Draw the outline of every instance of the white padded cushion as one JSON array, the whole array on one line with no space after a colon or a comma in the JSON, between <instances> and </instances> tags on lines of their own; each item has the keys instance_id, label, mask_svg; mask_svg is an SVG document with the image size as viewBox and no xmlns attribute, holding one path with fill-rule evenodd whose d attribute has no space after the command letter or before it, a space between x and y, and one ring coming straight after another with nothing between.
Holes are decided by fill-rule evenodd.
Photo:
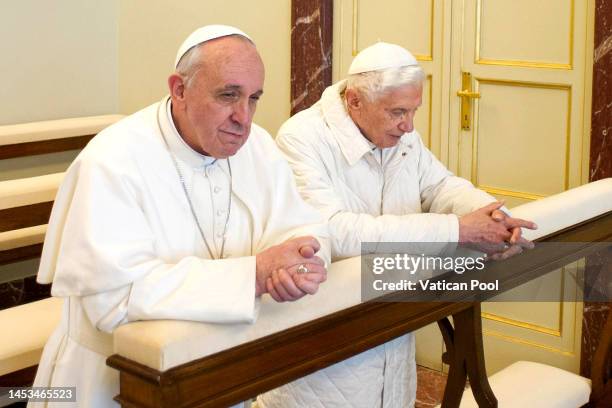
<instances>
[{"instance_id":1,"label":"white padded cushion","mask_svg":"<svg viewBox=\"0 0 612 408\"><path fill-rule=\"evenodd\" d=\"M2 232L0 234L0 251L4 251L36 244L44 242L44 238L47 228L47 224L20 229Z\"/></svg>"},{"instance_id":2,"label":"white padded cushion","mask_svg":"<svg viewBox=\"0 0 612 408\"><path fill-rule=\"evenodd\" d=\"M577 408L588 402L591 390L590 380L558 368L538 363L525 361L518 361L493 375L489 379L491 387L498 401L499 408L522 408L527 407L550 408ZM470 389L466 389L459 408L479 408Z\"/></svg>"},{"instance_id":3,"label":"white padded cushion","mask_svg":"<svg viewBox=\"0 0 612 408\"><path fill-rule=\"evenodd\" d=\"M114 333L114 352L152 368L163 371L176 366L217 352L297 325L332 313L360 303L360 258L356 257L333 263L329 269L328 278L315 296L306 296L296 302L277 303L268 296L262 298L257 324L236 324L230 325L164 320L135 322L120 326Z\"/></svg>"},{"instance_id":4,"label":"white padded cushion","mask_svg":"<svg viewBox=\"0 0 612 408\"><path fill-rule=\"evenodd\" d=\"M597 216L612 211L612 178L606 178L551 196L515 207L511 210L512 216L532 220L538 225L538 230L523 230L523 236L531 240L539 238Z\"/></svg>"},{"instance_id":5,"label":"white padded cushion","mask_svg":"<svg viewBox=\"0 0 612 408\"><path fill-rule=\"evenodd\" d=\"M44 345L59 322L62 309L63 300L56 298L48 298L42 300L6 309L0 311L0 324L3 334L0 338L0 375L2 375L38 364Z\"/></svg>"},{"instance_id":6,"label":"white padded cushion","mask_svg":"<svg viewBox=\"0 0 612 408\"><path fill-rule=\"evenodd\" d=\"M314 296L307 296L296 302L276 303L267 296L263 297L258 319L255 324L227 325L177 321L147 321L130 323L119 327L114 333L114 352L127 358L152 368L162 371L262 337L332 313L360 303L360 257L333 263L328 272L328 280L320 286L319 292ZM537 203L532 203L512 209L514 216L535 220L541 227L538 233L543 235L612 210L612 179L607 179L560 194L561 198L549 197Z\"/></svg>"},{"instance_id":7,"label":"white padded cushion","mask_svg":"<svg viewBox=\"0 0 612 408\"><path fill-rule=\"evenodd\" d=\"M20 124L0 126L0 146L10 144L40 141L96 134L105 128L121 119L125 115L103 115L96 116L44 121Z\"/></svg>"},{"instance_id":8,"label":"white padded cushion","mask_svg":"<svg viewBox=\"0 0 612 408\"><path fill-rule=\"evenodd\" d=\"M0 210L44 202L50 201L54 200L58 189L66 173L62 172L40 176L17 179L0 181Z\"/></svg>"}]
</instances>

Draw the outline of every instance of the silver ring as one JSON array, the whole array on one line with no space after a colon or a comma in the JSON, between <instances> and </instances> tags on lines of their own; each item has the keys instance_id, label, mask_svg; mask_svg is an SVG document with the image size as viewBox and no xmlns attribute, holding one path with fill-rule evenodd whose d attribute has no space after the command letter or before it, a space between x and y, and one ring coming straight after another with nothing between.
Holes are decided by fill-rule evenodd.
<instances>
[{"instance_id":1,"label":"silver ring","mask_svg":"<svg viewBox=\"0 0 612 408\"><path fill-rule=\"evenodd\" d=\"M303 274L304 273L308 273L309 271L307 267L303 264L300 264L297 269L297 273Z\"/></svg>"}]
</instances>

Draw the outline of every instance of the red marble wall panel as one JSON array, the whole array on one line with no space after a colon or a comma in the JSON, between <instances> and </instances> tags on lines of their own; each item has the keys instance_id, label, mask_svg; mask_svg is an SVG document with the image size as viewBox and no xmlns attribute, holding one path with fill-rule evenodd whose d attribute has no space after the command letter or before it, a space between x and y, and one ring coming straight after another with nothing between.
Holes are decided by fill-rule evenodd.
<instances>
[{"instance_id":1,"label":"red marble wall panel","mask_svg":"<svg viewBox=\"0 0 612 408\"><path fill-rule=\"evenodd\" d=\"M332 72L333 5L333 0L292 0L291 53L291 115L296 113L310 106L319 99L324 89L331 84Z\"/></svg>"},{"instance_id":2,"label":"red marble wall panel","mask_svg":"<svg viewBox=\"0 0 612 408\"><path fill-rule=\"evenodd\" d=\"M596 0L595 7L593 78L590 163L589 178L593 181L612 176L612 0ZM611 308L611 303L603 303L585 302L584 308L580 375L590 377L592 358L601 336L605 321ZM612 271L612 254L609 252L587 260L586 281L601 281L603 276L609 284Z\"/></svg>"}]
</instances>

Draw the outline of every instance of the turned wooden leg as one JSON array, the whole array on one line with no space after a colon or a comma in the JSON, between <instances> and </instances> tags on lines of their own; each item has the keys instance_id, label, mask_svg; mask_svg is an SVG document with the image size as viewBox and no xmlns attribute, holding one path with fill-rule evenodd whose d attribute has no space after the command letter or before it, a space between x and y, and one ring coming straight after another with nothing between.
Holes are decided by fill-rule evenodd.
<instances>
[{"instance_id":1,"label":"turned wooden leg","mask_svg":"<svg viewBox=\"0 0 612 408\"><path fill-rule=\"evenodd\" d=\"M452 328L447 318L438 322L441 331L445 342L447 351L443 359L445 363L449 364L449 371L448 375L442 403L442 408L455 408L459 407L466 383L467 375L465 360L465 356L463 352L465 339L456 337L456 330Z\"/></svg>"},{"instance_id":2,"label":"turned wooden leg","mask_svg":"<svg viewBox=\"0 0 612 408\"><path fill-rule=\"evenodd\" d=\"M486 375L482 337L482 331L480 311L480 303L473 303L472 307L453 315L454 328L451 328L447 318L438 322L441 331L447 348L446 361L450 365L447 383L442 404L442 408L454 408L459 406L466 382L466 378L469 378L472 391L480 408L497 408L497 401L491 389Z\"/></svg>"}]
</instances>

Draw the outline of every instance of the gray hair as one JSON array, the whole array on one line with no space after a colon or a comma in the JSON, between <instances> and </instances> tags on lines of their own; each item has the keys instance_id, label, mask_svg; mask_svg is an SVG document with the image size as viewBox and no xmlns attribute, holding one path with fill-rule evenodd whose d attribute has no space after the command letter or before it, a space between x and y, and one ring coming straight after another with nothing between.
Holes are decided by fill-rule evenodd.
<instances>
[{"instance_id":1,"label":"gray hair","mask_svg":"<svg viewBox=\"0 0 612 408\"><path fill-rule=\"evenodd\" d=\"M421 87L425 79L425 74L422 68L417 65L413 65L396 68L392 68L349 75L347 81L346 89L356 90L363 94L368 100L373 101L377 99L387 91L407 85L411 85Z\"/></svg>"},{"instance_id":2,"label":"gray hair","mask_svg":"<svg viewBox=\"0 0 612 408\"><path fill-rule=\"evenodd\" d=\"M188 50L181 58L177 64L176 71L183 79L185 87L189 87L197 70L202 66L202 46L207 42L203 42ZM238 34L232 34L228 36L241 38L245 41L254 45L254 43L248 38Z\"/></svg>"}]
</instances>

